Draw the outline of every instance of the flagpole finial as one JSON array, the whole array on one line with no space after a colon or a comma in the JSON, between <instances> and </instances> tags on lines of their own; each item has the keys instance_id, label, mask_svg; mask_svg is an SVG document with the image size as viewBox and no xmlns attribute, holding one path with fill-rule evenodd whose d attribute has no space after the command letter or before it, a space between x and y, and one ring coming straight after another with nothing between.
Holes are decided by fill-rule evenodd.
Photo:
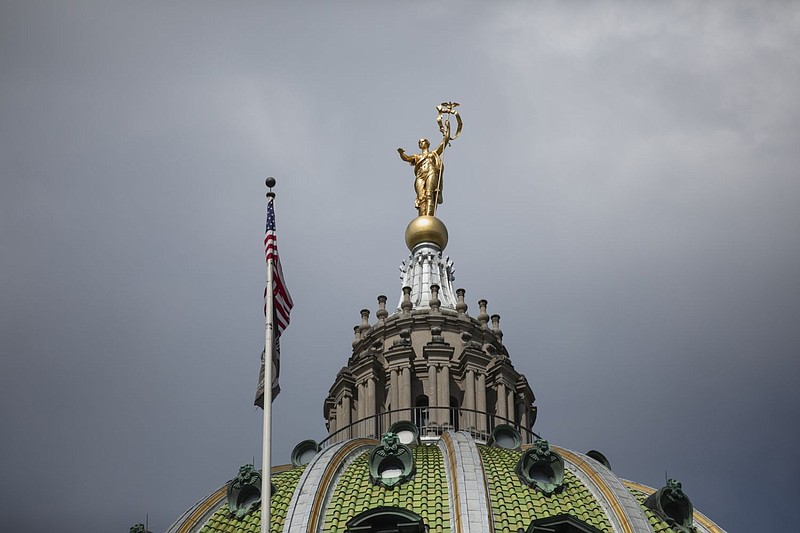
<instances>
[{"instance_id":1,"label":"flagpole finial","mask_svg":"<svg viewBox=\"0 0 800 533\"><path fill-rule=\"evenodd\" d=\"M271 189L276 186L276 181L274 177L270 176L266 178L265 183L269 190L267 194L268 197L273 198L275 197L275 193Z\"/></svg>"}]
</instances>

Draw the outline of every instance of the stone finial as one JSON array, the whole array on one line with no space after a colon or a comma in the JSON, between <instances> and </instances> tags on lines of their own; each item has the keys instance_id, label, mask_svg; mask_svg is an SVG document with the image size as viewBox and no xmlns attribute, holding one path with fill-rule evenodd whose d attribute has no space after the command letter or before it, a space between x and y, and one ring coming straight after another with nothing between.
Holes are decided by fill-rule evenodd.
<instances>
[{"instance_id":1,"label":"stone finial","mask_svg":"<svg viewBox=\"0 0 800 533\"><path fill-rule=\"evenodd\" d=\"M495 334L497 338L499 343L502 344L503 333L499 325L500 319L500 315L494 313L491 317L492 325L492 329Z\"/></svg>"},{"instance_id":2,"label":"stone finial","mask_svg":"<svg viewBox=\"0 0 800 533\"><path fill-rule=\"evenodd\" d=\"M367 309L363 309L360 311L361 317L361 322L360 327L362 334L370 329L369 320L370 311Z\"/></svg>"},{"instance_id":3,"label":"stone finial","mask_svg":"<svg viewBox=\"0 0 800 533\"><path fill-rule=\"evenodd\" d=\"M380 339L376 339L372 344L368 351L369 355L373 356L373 357L382 352L383 350L383 341Z\"/></svg>"},{"instance_id":4,"label":"stone finial","mask_svg":"<svg viewBox=\"0 0 800 533\"><path fill-rule=\"evenodd\" d=\"M408 316L411 312L413 305L410 298L412 290L412 288L408 286L404 286L402 289L403 295L403 300L400 307L404 315Z\"/></svg>"},{"instance_id":5,"label":"stone finial","mask_svg":"<svg viewBox=\"0 0 800 533\"><path fill-rule=\"evenodd\" d=\"M473 349L482 350L482 344L479 342L472 339L472 334L466 331L461 333L461 338L465 347L471 348Z\"/></svg>"},{"instance_id":6,"label":"stone finial","mask_svg":"<svg viewBox=\"0 0 800 533\"><path fill-rule=\"evenodd\" d=\"M438 295L440 287L435 284L430 285L431 297L429 301L429 305L433 313L438 313L441 305L441 302Z\"/></svg>"},{"instance_id":7,"label":"stone finial","mask_svg":"<svg viewBox=\"0 0 800 533\"><path fill-rule=\"evenodd\" d=\"M385 320L389 314L387 310L386 311L387 296L383 295L379 295L377 299L379 305L379 309L376 313L376 316L381 323L385 322Z\"/></svg>"},{"instance_id":8,"label":"stone finial","mask_svg":"<svg viewBox=\"0 0 800 533\"><path fill-rule=\"evenodd\" d=\"M456 290L457 299L456 310L460 316L465 316L468 307L465 301L465 289L460 288Z\"/></svg>"},{"instance_id":9,"label":"stone finial","mask_svg":"<svg viewBox=\"0 0 800 533\"><path fill-rule=\"evenodd\" d=\"M411 346L411 332L409 328L404 328L399 331L399 336L400 338L393 341L393 347L402 346Z\"/></svg>"},{"instance_id":10,"label":"stone finial","mask_svg":"<svg viewBox=\"0 0 800 533\"><path fill-rule=\"evenodd\" d=\"M446 344L444 337L442 335L442 328L439 326L432 326L431 329L431 336L432 334L431 343L434 344Z\"/></svg>"},{"instance_id":11,"label":"stone finial","mask_svg":"<svg viewBox=\"0 0 800 533\"><path fill-rule=\"evenodd\" d=\"M488 302L484 299L480 299L478 303L480 311L477 317L478 322L480 323L484 329L487 329L487 326L489 318L487 311Z\"/></svg>"},{"instance_id":12,"label":"stone finial","mask_svg":"<svg viewBox=\"0 0 800 533\"><path fill-rule=\"evenodd\" d=\"M361 340L362 336L361 335L361 329L359 325L355 325L353 329L354 329L354 339L352 343L354 350Z\"/></svg>"}]
</instances>

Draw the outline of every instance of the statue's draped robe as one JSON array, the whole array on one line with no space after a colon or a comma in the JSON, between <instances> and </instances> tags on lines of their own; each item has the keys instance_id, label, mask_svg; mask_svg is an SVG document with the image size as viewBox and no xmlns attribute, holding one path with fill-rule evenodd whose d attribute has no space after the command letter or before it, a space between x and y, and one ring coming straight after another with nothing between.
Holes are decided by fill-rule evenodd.
<instances>
[{"instance_id":1,"label":"statue's draped robe","mask_svg":"<svg viewBox=\"0 0 800 533\"><path fill-rule=\"evenodd\" d=\"M437 196L436 204L442 204L442 189L443 163L439 154L434 151L430 151L426 153L415 154L413 163L415 171L415 189L417 197L415 203L415 207L426 206L435 193ZM433 212L427 213L421 212L420 215L433 215Z\"/></svg>"}]
</instances>

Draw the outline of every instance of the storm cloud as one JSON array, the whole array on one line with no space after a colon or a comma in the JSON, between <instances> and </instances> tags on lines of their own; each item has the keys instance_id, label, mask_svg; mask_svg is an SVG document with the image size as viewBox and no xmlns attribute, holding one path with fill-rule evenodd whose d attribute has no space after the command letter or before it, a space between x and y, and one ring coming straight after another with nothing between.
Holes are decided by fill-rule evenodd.
<instances>
[{"instance_id":1,"label":"storm cloud","mask_svg":"<svg viewBox=\"0 0 800 533\"><path fill-rule=\"evenodd\" d=\"M498 314L513 364L528 377L540 410L535 430L553 443L579 451L602 450L619 476L659 487L667 473L679 479L695 506L730 531L786 529L793 522L798 491L800 340L800 14L799 4L778 2L546 3L427 3L79 2L4 2L0 8L0 443L0 522L4 531L122 531L149 515L150 530L164 530L190 505L235 475L239 465L261 459L261 411L252 406L262 343L264 177L276 176L276 211L282 264L296 307L282 341L282 392L274 404L274 463L286 463L296 442L325 436L321 405L338 369L345 364L360 308L377 309L376 296L399 300L404 227L414 215L411 171L394 150L436 135L435 104L447 100L459 101L465 129L446 154L445 202L437 213L448 226L457 287L464 287L473 317L481 297Z\"/></svg>"}]
</instances>

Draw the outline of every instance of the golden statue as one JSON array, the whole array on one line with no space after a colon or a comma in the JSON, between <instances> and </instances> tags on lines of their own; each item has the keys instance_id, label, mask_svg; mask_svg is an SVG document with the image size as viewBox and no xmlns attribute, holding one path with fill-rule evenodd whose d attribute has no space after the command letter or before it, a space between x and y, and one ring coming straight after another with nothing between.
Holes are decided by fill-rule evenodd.
<instances>
[{"instance_id":1,"label":"golden statue","mask_svg":"<svg viewBox=\"0 0 800 533\"><path fill-rule=\"evenodd\" d=\"M430 142L424 138L419 140L420 154L407 155L402 147L397 149L402 160L414 166L416 199L415 203L419 216L435 216L435 211L438 204L442 203L443 173L444 169L441 156L450 142L459 136L462 128L462 120L456 108L459 104L454 102L444 102L436 107L438 112L437 121L439 129L443 136L441 143L435 150L429 150ZM450 119L451 114L455 116L457 123L457 132L451 137Z\"/></svg>"}]
</instances>

